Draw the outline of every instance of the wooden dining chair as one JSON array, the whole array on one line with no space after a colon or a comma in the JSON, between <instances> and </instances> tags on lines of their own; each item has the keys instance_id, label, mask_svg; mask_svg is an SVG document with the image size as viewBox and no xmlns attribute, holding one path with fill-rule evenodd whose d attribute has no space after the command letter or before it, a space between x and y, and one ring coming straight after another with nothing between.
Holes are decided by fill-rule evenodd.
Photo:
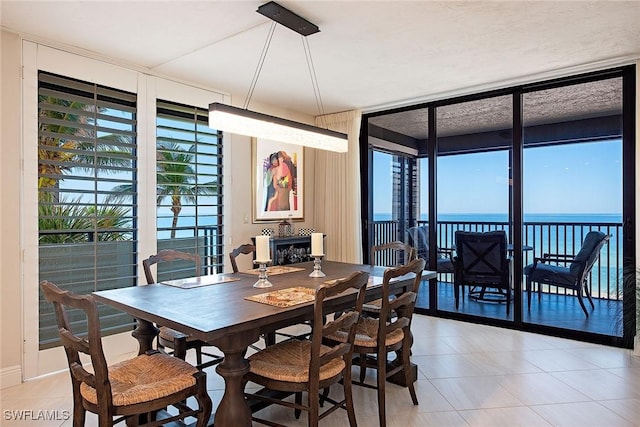
<instances>
[{"instance_id":1,"label":"wooden dining chair","mask_svg":"<svg viewBox=\"0 0 640 427\"><path fill-rule=\"evenodd\" d=\"M236 273L239 271L237 264L236 258L240 255L248 255L254 253L256 249L254 244L243 244L236 248L229 253L229 256L233 272Z\"/></svg>"},{"instance_id":2,"label":"wooden dining chair","mask_svg":"<svg viewBox=\"0 0 640 427\"><path fill-rule=\"evenodd\" d=\"M206 427L211 414L212 402L207 392L205 373L184 361L155 350L109 366L104 357L97 305L92 295L77 295L63 290L51 282L43 281L40 285L46 299L54 305L59 335L66 351L73 392L73 427L85 426L86 411L98 414L98 427L112 426L124 420L130 425L157 426L191 417L197 417L197 427ZM79 326L80 311L86 317L87 333L79 337L70 325ZM197 407L185 404L191 396L196 399ZM141 419L132 419L145 415L148 423L139 424ZM173 406L177 412L165 411L168 406ZM81 353L90 356L81 360Z\"/></svg>"},{"instance_id":3,"label":"wooden dining chair","mask_svg":"<svg viewBox=\"0 0 640 427\"><path fill-rule=\"evenodd\" d=\"M249 255L255 252L255 245L251 244L243 244L229 252L229 257L232 269L234 273L238 273L239 271L237 264L236 258L241 255ZM303 338L308 337L310 333L306 332L298 334L291 334L281 331L273 331L269 332L265 332L262 336L267 346L275 344L276 340L276 335L282 336L286 338ZM254 345L250 345L252 349L259 350L260 348ZM304 323L308 326L308 321Z\"/></svg>"},{"instance_id":4,"label":"wooden dining chair","mask_svg":"<svg viewBox=\"0 0 640 427\"><path fill-rule=\"evenodd\" d=\"M313 332L310 340L287 340L268 347L248 357L250 369L245 377L245 381L251 381L273 391L294 393L296 397L294 402L271 397L261 392L245 394L248 399L253 399L270 404L277 404L308 412L308 426L317 426L319 420L340 408L346 409L350 426L356 426L351 385L351 374L353 343L355 336L355 328L364 299L368 276L367 272L357 272L344 279L339 280L332 284L321 285L316 291L314 305ZM325 319L323 305L326 299L334 297L344 292L354 290L352 304L354 310L342 313L339 317L329 321ZM337 383L342 383L344 395L340 402L328 397L329 386ZM328 336L340 330L344 332L344 341L335 341L328 345L323 340ZM332 405L320 412L320 389L327 390L325 401ZM259 418L254 415L254 420L267 425L279 425L270 421ZM307 403L302 403L301 392L307 392Z\"/></svg>"},{"instance_id":5,"label":"wooden dining chair","mask_svg":"<svg viewBox=\"0 0 640 427\"><path fill-rule=\"evenodd\" d=\"M384 274L382 288L383 295L380 316L377 318L361 316L356 326L353 353L359 355L358 360L361 369L359 381L353 381L357 385L377 389L379 420L380 427L386 426L385 392L386 379L402 371L414 405L418 404L417 396L415 391L410 358L413 339L410 328L425 261L421 259L415 259L407 264L394 268L387 269ZM392 297L390 285L393 279L412 273L414 277L411 288ZM341 330L327 336L327 343L348 342L350 332ZM376 386L365 382L364 373L367 367L378 369ZM388 362L388 355L392 352L396 352L400 363ZM396 316L390 316L393 311Z\"/></svg>"},{"instance_id":6,"label":"wooden dining chair","mask_svg":"<svg viewBox=\"0 0 640 427\"><path fill-rule=\"evenodd\" d=\"M204 352L202 348L209 345L205 342L194 338L177 330L164 326L159 326L158 343L158 347L162 349L168 348L173 350L173 355L184 360L186 357L186 352L191 349L195 350L197 367L203 369L220 363L223 359L222 355ZM194 277L200 277L202 269L200 256L195 253L190 253L168 249L160 251L156 254L142 261L147 284L156 283L150 266L160 263L178 261L185 261L192 262L195 266ZM212 359L203 363L203 355L210 357Z\"/></svg>"},{"instance_id":7,"label":"wooden dining chair","mask_svg":"<svg viewBox=\"0 0 640 427\"><path fill-rule=\"evenodd\" d=\"M411 261L416 258L416 252L414 247L399 241L395 241L380 245L372 246L371 250L370 265L382 265L386 267L396 267ZM377 299L372 301L368 302L363 305L363 315L371 315L375 317L378 317L381 309L382 299ZM381 259L393 260L382 264L377 264L376 261ZM377 254L383 254L380 256Z\"/></svg>"}]
</instances>

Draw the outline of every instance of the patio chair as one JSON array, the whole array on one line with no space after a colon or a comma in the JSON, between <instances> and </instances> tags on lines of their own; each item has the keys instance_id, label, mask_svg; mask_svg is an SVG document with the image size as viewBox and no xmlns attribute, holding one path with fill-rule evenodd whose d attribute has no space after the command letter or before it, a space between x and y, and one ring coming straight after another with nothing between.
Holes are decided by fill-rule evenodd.
<instances>
[{"instance_id":1,"label":"patio chair","mask_svg":"<svg viewBox=\"0 0 640 427\"><path fill-rule=\"evenodd\" d=\"M580 251L575 256L570 254L557 254L545 253L541 258L535 257L533 264L528 265L522 270L526 276L526 288L528 296L528 307L531 308L532 283L537 283L538 301L541 302L542 285L546 285L566 288L574 291L585 315L588 319L589 314L583 301L583 292L587 297L593 310L595 308L587 280L603 246L608 242L611 236L599 231L589 231L584 239Z\"/></svg>"},{"instance_id":2,"label":"patio chair","mask_svg":"<svg viewBox=\"0 0 640 427\"><path fill-rule=\"evenodd\" d=\"M429 268L429 253L428 226L416 226L410 228L407 230L410 244L416 249L416 257L424 259L427 264L425 268ZM435 248L437 253L437 267L436 271L439 273L454 273L454 267L451 259L453 250L451 249L440 248L436 246Z\"/></svg>"},{"instance_id":3,"label":"patio chair","mask_svg":"<svg viewBox=\"0 0 640 427\"><path fill-rule=\"evenodd\" d=\"M481 301L505 302L507 317L510 313L511 291L511 281L510 260L507 254L507 237L505 231L476 232L456 231L455 235L456 247L456 255L453 259L454 269L454 284L455 306L458 310L461 289L465 286L471 286L470 297ZM496 298L488 298L489 294Z\"/></svg>"},{"instance_id":4,"label":"patio chair","mask_svg":"<svg viewBox=\"0 0 640 427\"><path fill-rule=\"evenodd\" d=\"M97 303L92 295L76 295L59 287L51 282L43 281L40 285L46 299L54 305L59 335L67 356L73 394L73 426L79 427L85 425L87 410L98 415L97 426L108 427L125 420L128 425L155 426L179 420L189 417L197 417L197 427L205 427L209 421L212 408L212 403L207 391L206 374L184 361L155 350L150 351L133 358L108 366L104 356ZM86 321L87 333L77 336L71 324L81 327L83 316ZM197 401L197 408L192 403L191 396ZM145 424L144 418L136 419L140 416L148 417ZM164 410L171 405L171 411Z\"/></svg>"}]
</instances>

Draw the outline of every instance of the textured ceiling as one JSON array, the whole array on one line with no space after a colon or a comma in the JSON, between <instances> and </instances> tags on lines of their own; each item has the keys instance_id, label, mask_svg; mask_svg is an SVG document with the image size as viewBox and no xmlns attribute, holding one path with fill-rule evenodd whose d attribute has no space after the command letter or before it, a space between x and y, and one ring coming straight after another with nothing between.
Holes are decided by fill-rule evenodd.
<instances>
[{"instance_id":1,"label":"textured ceiling","mask_svg":"<svg viewBox=\"0 0 640 427\"><path fill-rule=\"evenodd\" d=\"M523 97L523 122L525 126L530 126L618 114L622 113L622 78L616 78L607 80L585 83L558 88L526 93ZM510 95L444 106L437 108L437 127L439 136L460 135L512 128L512 103ZM427 109L421 109L377 116L369 119L370 124L418 139L428 138L427 125Z\"/></svg>"},{"instance_id":2,"label":"textured ceiling","mask_svg":"<svg viewBox=\"0 0 640 427\"><path fill-rule=\"evenodd\" d=\"M640 1L358 1L352 1L281 1L282 5L319 26L321 31L308 37L325 113L359 109L370 112L390 107L437 99L582 71L629 63L640 57ZM17 32L32 40L158 74L231 94L235 105L242 105L263 47L271 21L255 11L264 1L68 1L0 1L0 23L4 29ZM275 33L251 101L312 115L319 114L300 36L279 25ZM482 110L489 117L494 109L481 103L469 108L469 112ZM502 118L496 116L487 121L497 124ZM419 128L409 133L420 135Z\"/></svg>"}]
</instances>

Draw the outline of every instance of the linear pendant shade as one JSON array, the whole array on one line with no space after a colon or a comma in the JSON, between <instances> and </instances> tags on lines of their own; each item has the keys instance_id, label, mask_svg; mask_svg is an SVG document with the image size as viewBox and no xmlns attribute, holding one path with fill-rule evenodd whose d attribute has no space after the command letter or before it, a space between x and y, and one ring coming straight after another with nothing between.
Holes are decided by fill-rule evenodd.
<instances>
[{"instance_id":1,"label":"linear pendant shade","mask_svg":"<svg viewBox=\"0 0 640 427\"><path fill-rule=\"evenodd\" d=\"M282 142L307 146L313 148L341 152L348 152L348 139L346 134L260 113L215 102L209 105L209 127L224 131Z\"/></svg>"}]
</instances>

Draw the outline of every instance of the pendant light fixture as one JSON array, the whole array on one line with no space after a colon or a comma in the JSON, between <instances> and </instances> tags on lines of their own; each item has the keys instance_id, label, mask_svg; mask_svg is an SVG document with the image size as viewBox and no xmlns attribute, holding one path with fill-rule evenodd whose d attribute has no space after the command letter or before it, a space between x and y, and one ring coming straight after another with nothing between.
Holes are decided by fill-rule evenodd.
<instances>
[{"instance_id":1,"label":"pendant light fixture","mask_svg":"<svg viewBox=\"0 0 640 427\"><path fill-rule=\"evenodd\" d=\"M233 133L306 146L313 148L341 152L348 152L348 139L346 134L249 110L248 106L268 50L277 23L282 25L300 34L302 38L317 105L322 116L324 112L309 47L306 37L320 31L318 27L312 23L272 1L259 7L257 12L273 20L271 27L256 70L243 108L234 107L229 105L216 102L209 105L209 127Z\"/></svg>"}]
</instances>

